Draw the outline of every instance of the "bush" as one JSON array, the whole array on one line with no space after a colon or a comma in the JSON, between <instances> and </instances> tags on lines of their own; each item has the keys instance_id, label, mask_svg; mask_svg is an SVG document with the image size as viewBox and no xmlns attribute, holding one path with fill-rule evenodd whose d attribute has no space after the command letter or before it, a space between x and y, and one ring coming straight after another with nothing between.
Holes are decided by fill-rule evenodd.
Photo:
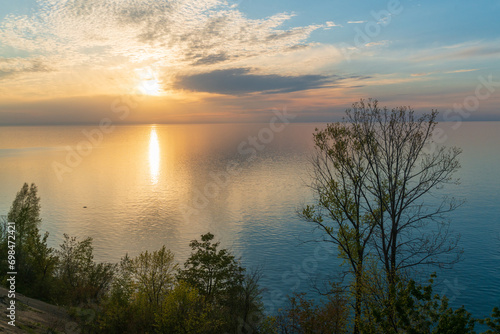
<instances>
[{"instance_id":1,"label":"bush","mask_svg":"<svg viewBox=\"0 0 500 334\"><path fill-rule=\"evenodd\" d=\"M327 300L319 304L315 304L314 300L307 300L304 293L297 293L288 298L288 305L285 309L280 311L275 323L276 332L280 333L299 334L304 334L329 333L334 334L347 333L347 328L349 313L349 307L347 301L344 296L340 291L332 291L332 294L328 296Z\"/></svg>"},{"instance_id":2,"label":"bush","mask_svg":"<svg viewBox=\"0 0 500 334\"><path fill-rule=\"evenodd\" d=\"M156 314L156 328L159 333L222 333L223 322L213 315L214 310L210 303L205 303L205 297L200 294L197 289L190 286L184 282L180 282L163 301L162 311Z\"/></svg>"},{"instance_id":3,"label":"bush","mask_svg":"<svg viewBox=\"0 0 500 334\"><path fill-rule=\"evenodd\" d=\"M98 303L104 295L109 289L116 269L116 265L105 263L95 263L93 259L93 253L92 238L89 237L79 242L76 237L70 237L64 233L64 242L60 245L60 249L56 252L59 258L59 262L56 273L58 279L60 283L59 297L65 304L72 305L76 305L92 303Z\"/></svg>"},{"instance_id":4,"label":"bush","mask_svg":"<svg viewBox=\"0 0 500 334\"><path fill-rule=\"evenodd\" d=\"M40 215L40 199L37 194L38 189L35 184L29 185L25 182L13 202L6 221L1 221L0 236L0 252L5 255L0 258L1 281L5 285L6 274L8 271L17 271L17 291L30 296L47 300L51 298L55 287L55 283L53 277L58 260L53 249L47 246L48 233L41 235L39 228L41 222ZM15 252L15 266L14 270L9 267L8 258L8 251ZM14 222L15 229L9 228L7 222Z\"/></svg>"}]
</instances>

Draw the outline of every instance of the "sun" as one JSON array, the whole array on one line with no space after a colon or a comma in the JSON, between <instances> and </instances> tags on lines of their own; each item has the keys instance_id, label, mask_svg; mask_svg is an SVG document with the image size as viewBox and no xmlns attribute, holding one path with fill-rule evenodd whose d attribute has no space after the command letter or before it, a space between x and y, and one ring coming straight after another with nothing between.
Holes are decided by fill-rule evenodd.
<instances>
[{"instance_id":1,"label":"sun","mask_svg":"<svg viewBox=\"0 0 500 334\"><path fill-rule=\"evenodd\" d=\"M159 80L156 72L149 68L145 68L143 69L137 70L138 75L139 83L137 87L140 92L145 95L159 96L163 92L161 79Z\"/></svg>"},{"instance_id":2,"label":"sun","mask_svg":"<svg viewBox=\"0 0 500 334\"><path fill-rule=\"evenodd\" d=\"M144 80L142 81L139 87L139 89L143 94L148 95L152 95L156 96L161 95L162 90L160 81L159 80L155 78L156 79Z\"/></svg>"}]
</instances>

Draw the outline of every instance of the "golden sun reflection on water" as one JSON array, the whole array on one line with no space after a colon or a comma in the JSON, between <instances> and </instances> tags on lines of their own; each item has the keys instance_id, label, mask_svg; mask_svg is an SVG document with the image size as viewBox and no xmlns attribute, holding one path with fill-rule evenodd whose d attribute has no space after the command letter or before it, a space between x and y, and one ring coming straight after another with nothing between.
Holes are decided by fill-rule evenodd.
<instances>
[{"instance_id":1,"label":"golden sun reflection on water","mask_svg":"<svg viewBox=\"0 0 500 334\"><path fill-rule=\"evenodd\" d=\"M150 132L149 151L149 155L150 175L152 184L157 184L158 182L160 170L160 147L155 127L152 127Z\"/></svg>"}]
</instances>

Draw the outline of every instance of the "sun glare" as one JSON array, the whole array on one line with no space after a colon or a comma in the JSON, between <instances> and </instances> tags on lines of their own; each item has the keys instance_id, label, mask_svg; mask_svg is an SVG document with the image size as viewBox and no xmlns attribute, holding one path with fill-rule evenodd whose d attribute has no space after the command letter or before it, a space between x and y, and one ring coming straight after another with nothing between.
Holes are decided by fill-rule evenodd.
<instances>
[{"instance_id":1,"label":"sun glare","mask_svg":"<svg viewBox=\"0 0 500 334\"><path fill-rule=\"evenodd\" d=\"M151 182L157 185L160 171L160 148L156 131L157 130L153 127L150 132L149 151L149 156L150 172Z\"/></svg>"},{"instance_id":2,"label":"sun glare","mask_svg":"<svg viewBox=\"0 0 500 334\"><path fill-rule=\"evenodd\" d=\"M157 96L161 94L161 85L158 79L150 79L152 80L147 80L142 82L139 89L140 89L143 94L149 95L153 95Z\"/></svg>"},{"instance_id":3,"label":"sun glare","mask_svg":"<svg viewBox=\"0 0 500 334\"><path fill-rule=\"evenodd\" d=\"M157 96L162 94L162 85L161 80L158 79L157 74L153 70L149 68L137 70L140 82L139 81L138 89L142 94L149 95Z\"/></svg>"}]
</instances>

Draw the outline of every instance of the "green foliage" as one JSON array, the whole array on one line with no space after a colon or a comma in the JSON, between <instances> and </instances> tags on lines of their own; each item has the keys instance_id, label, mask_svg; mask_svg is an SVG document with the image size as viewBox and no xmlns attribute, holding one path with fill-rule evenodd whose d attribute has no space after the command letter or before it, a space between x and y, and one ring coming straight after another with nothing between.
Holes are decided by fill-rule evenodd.
<instances>
[{"instance_id":1,"label":"green foliage","mask_svg":"<svg viewBox=\"0 0 500 334\"><path fill-rule=\"evenodd\" d=\"M432 144L432 133L436 124L437 111L417 117L410 107L401 107L390 110L378 107L378 101L369 99L354 103L351 109L346 110L346 117L343 122L328 124L325 129L314 132L315 154L312 163L313 170L312 187L315 197L315 203L304 208L299 215L306 221L314 224L323 234L322 240L335 244L351 278L351 291L354 298L354 333L358 333L362 313L366 303L364 278L366 269L365 263L376 258L386 274L384 278L390 286L389 294L395 293L395 279L401 272L420 265L451 265L459 259L460 249L454 258L447 256L445 260L438 259L441 255L455 253L458 239L450 237L448 223L444 218L445 214L457 208L462 203L452 198L443 197L437 204L428 205L423 201L424 197L444 185L457 183L453 176L460 167L458 159L461 149L440 147L427 152L427 144ZM422 229L426 224L437 223L434 229Z\"/></svg>"},{"instance_id":2,"label":"green foliage","mask_svg":"<svg viewBox=\"0 0 500 334\"><path fill-rule=\"evenodd\" d=\"M37 194L38 188L32 183L30 187L26 182L17 194L9 212L7 221L3 222L0 231L0 250L6 254L8 247L7 222L15 222L15 251L17 278L17 291L33 297L70 304L77 304L83 302L98 301L107 290L113 277L114 265L101 263L96 265L93 260L92 238L88 238L80 242L66 235L61 248L57 251L48 246L48 233L41 235L39 228L41 222L40 215L40 199ZM4 260L8 256L4 256L1 263L3 276L8 271Z\"/></svg>"},{"instance_id":3,"label":"green foliage","mask_svg":"<svg viewBox=\"0 0 500 334\"><path fill-rule=\"evenodd\" d=\"M87 279L87 275L93 265L93 255L92 238L88 237L81 241L77 241L77 237L71 237L64 233L64 240L57 252L60 262L58 270L58 275L66 286L70 289L77 289L83 286Z\"/></svg>"},{"instance_id":4,"label":"green foliage","mask_svg":"<svg viewBox=\"0 0 500 334\"><path fill-rule=\"evenodd\" d=\"M202 236L202 242L193 241L191 245L194 251L186 263L184 270L178 270L173 254L163 246L159 251L145 252L134 258L124 257L115 276L108 298L102 301L100 310L93 330L100 333L150 333L154 332L165 333L197 333L208 334L231 333L257 333L256 329L263 317L262 312L263 307L260 298L261 291L258 285L259 275L257 271L244 277L244 269L226 249L218 250L218 243L212 244L213 235L209 234ZM177 271L179 280L173 274ZM198 287L205 288L201 292Z\"/></svg>"},{"instance_id":5,"label":"green foliage","mask_svg":"<svg viewBox=\"0 0 500 334\"><path fill-rule=\"evenodd\" d=\"M377 198L366 189L369 182L369 159L365 156L364 137L358 135L356 128L344 123L328 124L324 130L316 130L314 137L316 149L316 156L312 162L314 170L314 177L311 184L316 196L316 205L306 206L300 215L303 219L316 225L320 231L324 232L324 239L336 245L339 251L339 256L347 266L347 272L353 276L352 285L352 290L355 301L353 306L355 315L355 324L359 323L362 309L362 286L361 282L364 270L364 262L369 252L368 246L371 240L380 217L380 211L377 207ZM357 326L353 332L358 332Z\"/></svg>"},{"instance_id":6,"label":"green foliage","mask_svg":"<svg viewBox=\"0 0 500 334\"><path fill-rule=\"evenodd\" d=\"M163 299L173 287L178 264L174 262L174 254L163 246L160 250L151 252L145 251L131 261L129 268L132 279L136 285L138 294L146 300L149 305L156 308L161 307Z\"/></svg>"},{"instance_id":7,"label":"green foliage","mask_svg":"<svg viewBox=\"0 0 500 334\"><path fill-rule=\"evenodd\" d=\"M16 222L16 246L22 248L24 244L30 236L34 236L38 233L38 229L41 222L40 213L40 199L37 194L38 190L37 186L33 183L29 186L25 182L21 189L17 194L8 214L7 218L9 222Z\"/></svg>"},{"instance_id":8,"label":"green foliage","mask_svg":"<svg viewBox=\"0 0 500 334\"><path fill-rule=\"evenodd\" d=\"M480 323L488 326L490 328L483 334L496 334L500 333L500 308L496 307L494 307L492 311L492 313L491 317L479 320Z\"/></svg>"},{"instance_id":9,"label":"green foliage","mask_svg":"<svg viewBox=\"0 0 500 334\"><path fill-rule=\"evenodd\" d=\"M261 291L258 286L259 274L255 272L244 277L245 270L226 249L218 250L219 243L212 244L213 234L202 235L202 242L193 241L191 245L194 251L186 263L184 270L179 270L172 253L163 246L160 250L151 252L146 251L134 258L125 256L121 261L108 294L99 304L96 319L91 326L84 327L90 332L107 333L193 333L208 334L231 333L257 333L256 329L263 317L262 312L263 307L260 298ZM79 247L76 243L72 247L84 255L88 247L84 239L84 244ZM88 257L83 256L83 263L88 262Z\"/></svg>"},{"instance_id":10,"label":"green foliage","mask_svg":"<svg viewBox=\"0 0 500 334\"><path fill-rule=\"evenodd\" d=\"M118 269L115 276L113 281L112 286L110 293L111 299L115 301L119 304L130 304L131 301L136 293L137 285L133 278L132 258L131 260L127 253L121 260L119 264Z\"/></svg>"},{"instance_id":11,"label":"green foliage","mask_svg":"<svg viewBox=\"0 0 500 334\"><path fill-rule=\"evenodd\" d=\"M362 333L401 333L418 334L431 333L436 334L467 333L474 334L475 321L467 311L462 307L456 310L450 308L446 296L442 297L433 293L432 283L436 275L432 275L428 285L421 285L412 280L407 280L397 277L395 286L389 285L387 289L395 289L383 295L382 294L373 299L378 301L370 303L361 327Z\"/></svg>"},{"instance_id":12,"label":"green foliage","mask_svg":"<svg viewBox=\"0 0 500 334\"><path fill-rule=\"evenodd\" d=\"M218 249L220 242L213 243L214 234L208 233L201 236L201 241L193 240L190 244L193 251L184 264L184 269L179 271L177 277L180 282L184 282L188 285L195 288L204 298L204 303L209 305L211 309L211 318L221 323L221 330L230 333L247 333L254 332L263 318L262 312L263 308L260 298L261 291L258 286L260 275L256 272L245 276L245 269L227 249Z\"/></svg>"},{"instance_id":13,"label":"green foliage","mask_svg":"<svg viewBox=\"0 0 500 334\"><path fill-rule=\"evenodd\" d=\"M99 310L96 304L92 305L88 305L87 307L77 307L73 306L68 308L68 313L74 321L78 322L77 331L79 332L88 333L92 333L96 332L93 325L96 315Z\"/></svg>"},{"instance_id":14,"label":"green foliage","mask_svg":"<svg viewBox=\"0 0 500 334\"><path fill-rule=\"evenodd\" d=\"M433 294L433 275L428 285L421 285L410 279L404 279L399 275L389 277L391 273L373 256L365 252L369 234L383 216L383 209L375 208L370 212L361 210L360 198L346 190L355 190L359 178L353 177L351 188L340 188L339 183L329 182L317 206L307 206L303 211L303 217L320 225L333 241L337 240L341 257L351 265L351 273L355 273L351 290L359 316L353 320L349 310L349 294L335 286L327 300L319 304L305 298L305 294L296 294L289 298L289 305L276 316L264 317L259 284L260 271L247 272L238 260L226 249L219 249L219 242L213 242L214 236L210 233L201 236L201 241L193 240L190 244L193 251L181 271L175 262L173 253L164 246L158 251L144 252L134 258L124 257L118 266L94 261L92 238L80 240L66 235L58 251L47 246L48 233L40 234L40 199L35 185L24 184L14 201L7 219L16 223L16 269L18 273L17 290L33 297L56 300L67 305L78 305L69 309L85 333L197 333L204 334L237 333L285 334L347 333L349 325L362 333L414 333L449 334L460 333L473 334L476 321L489 327L485 334L500 333L500 309L495 307L490 318L476 320L462 307L454 310L449 306L447 298ZM6 254L8 247L7 220L0 223L0 251ZM336 149L345 149L351 145L358 150L362 143L346 143L348 131L331 128L342 138ZM355 159L347 158L340 162L352 168L357 167ZM0 261L3 276L7 271L6 255ZM388 194L384 193L381 201L387 201Z\"/></svg>"},{"instance_id":15,"label":"green foliage","mask_svg":"<svg viewBox=\"0 0 500 334\"><path fill-rule=\"evenodd\" d=\"M147 251L140 254L134 258L130 258L127 254L121 261L107 299L102 304L102 310L97 320L98 332L107 333L119 333L154 332L155 319L162 311L164 301L175 287L175 274L178 266L174 261L174 254L164 246L160 250L151 252Z\"/></svg>"},{"instance_id":16,"label":"green foliage","mask_svg":"<svg viewBox=\"0 0 500 334\"><path fill-rule=\"evenodd\" d=\"M262 301L262 290L259 285L261 274L260 270L254 270L246 274L242 283L242 287L238 290L238 294L232 297L230 306L234 314L239 316L238 321L238 325L240 328L240 333L251 333L256 332L263 318L264 307Z\"/></svg>"},{"instance_id":17,"label":"green foliage","mask_svg":"<svg viewBox=\"0 0 500 334\"><path fill-rule=\"evenodd\" d=\"M471 314L465 310L464 305L455 310L448 306L448 301L446 297L441 298L441 305L439 311L439 319L437 325L432 332L434 334L453 334L468 333L475 334L474 327L476 320L472 318Z\"/></svg>"},{"instance_id":18,"label":"green foliage","mask_svg":"<svg viewBox=\"0 0 500 334\"><path fill-rule=\"evenodd\" d=\"M98 302L100 299L108 290L112 281L116 265L105 263L95 263L93 259L93 253L92 238L88 237L79 242L76 237L70 237L64 233L64 240L60 247L56 252L59 259L59 263L56 273L61 285L60 294L60 298L67 304L77 305L81 303Z\"/></svg>"},{"instance_id":19,"label":"green foliage","mask_svg":"<svg viewBox=\"0 0 500 334\"><path fill-rule=\"evenodd\" d=\"M142 253L130 261L130 265L127 270L130 270L130 276L135 287L135 291L133 296L135 305L138 311L138 316L144 327L152 330L156 313L161 312L163 301L173 288L175 280L175 274L178 266L174 261L174 254L163 246L159 251L149 252L147 251Z\"/></svg>"},{"instance_id":20,"label":"green foliage","mask_svg":"<svg viewBox=\"0 0 500 334\"><path fill-rule=\"evenodd\" d=\"M244 279L244 269L230 252L226 249L218 250L219 242L212 243L214 235L210 233L201 236L201 242L194 240L189 244L193 251L190 256L185 262L183 270L179 271L178 280L184 281L195 288L210 301L225 294L233 292L241 286Z\"/></svg>"},{"instance_id":21,"label":"green foliage","mask_svg":"<svg viewBox=\"0 0 500 334\"><path fill-rule=\"evenodd\" d=\"M47 246L48 233L41 235L39 229L41 220L39 216L40 204L36 186L24 184L14 201L7 220L0 223L0 250L6 255L9 248L7 222L13 220L16 224L16 269L18 273L17 290L30 296L49 299L72 307L72 313L84 332L95 333L152 333L156 331L164 333L255 333L263 317L263 310L258 283L260 276L257 271L245 276L245 270L227 249L218 249L219 243L212 243L213 235L209 233L202 236L202 242L194 241L190 244L194 252L186 262L185 269L179 271L172 252L163 246L160 250L151 252L146 251L134 258L124 257L118 266L107 263L98 263L94 261L92 238L79 239L64 234L64 240L57 251ZM0 260L4 281L7 268L6 256Z\"/></svg>"},{"instance_id":22,"label":"green foliage","mask_svg":"<svg viewBox=\"0 0 500 334\"><path fill-rule=\"evenodd\" d=\"M290 297L289 296L288 305L285 309L280 311L279 317L272 322L275 333L298 334L321 334L325 333L334 334L347 333L349 313L348 301L340 291L335 291L333 294L329 295L327 301L316 306L314 300L307 300L304 293L297 293Z\"/></svg>"},{"instance_id":23,"label":"green foliage","mask_svg":"<svg viewBox=\"0 0 500 334\"><path fill-rule=\"evenodd\" d=\"M35 184L29 185L25 182L21 189L17 194L13 202L6 221L1 221L0 238L0 250L3 255L0 261L0 268L2 277L2 281L5 280L5 273L9 271L17 271L17 291L30 295L37 298L47 299L51 298L55 284L53 278L54 271L57 264L57 258L54 253L54 250L47 245L48 233L41 235L39 228L41 222L40 213L40 199L37 194L38 190ZM15 251L15 270L8 270L7 263L7 251ZM10 239L7 226L8 222L15 222L15 232Z\"/></svg>"},{"instance_id":24,"label":"green foliage","mask_svg":"<svg viewBox=\"0 0 500 334\"><path fill-rule=\"evenodd\" d=\"M136 285L132 279L132 273L130 269L131 263L131 259L126 255L121 261L114 277L108 297L103 300L100 305L101 309L94 324L95 332L102 333L111 333L115 334L128 333L137 333L141 332L143 322L140 318L141 311L138 304L134 302L134 297L136 293Z\"/></svg>"},{"instance_id":25,"label":"green foliage","mask_svg":"<svg viewBox=\"0 0 500 334\"><path fill-rule=\"evenodd\" d=\"M260 325L259 332L257 333L266 334L278 334L280 333L280 329L278 321L279 321L277 316L271 315L269 315L263 319Z\"/></svg>"},{"instance_id":26,"label":"green foliage","mask_svg":"<svg viewBox=\"0 0 500 334\"><path fill-rule=\"evenodd\" d=\"M48 300L53 299L53 296L56 290L56 280L54 276L59 261L57 256L55 250L47 245L47 240L49 235L47 231L42 238L38 233L29 236L25 245L25 267L24 271L29 284L29 290L25 291L31 296Z\"/></svg>"},{"instance_id":27,"label":"green foliage","mask_svg":"<svg viewBox=\"0 0 500 334\"><path fill-rule=\"evenodd\" d=\"M159 333L215 333L222 333L223 322L218 318L213 316L214 311L212 305L204 302L205 297L200 294L195 288L191 287L185 282L180 282L164 300L162 310L156 317L156 328Z\"/></svg>"}]
</instances>

